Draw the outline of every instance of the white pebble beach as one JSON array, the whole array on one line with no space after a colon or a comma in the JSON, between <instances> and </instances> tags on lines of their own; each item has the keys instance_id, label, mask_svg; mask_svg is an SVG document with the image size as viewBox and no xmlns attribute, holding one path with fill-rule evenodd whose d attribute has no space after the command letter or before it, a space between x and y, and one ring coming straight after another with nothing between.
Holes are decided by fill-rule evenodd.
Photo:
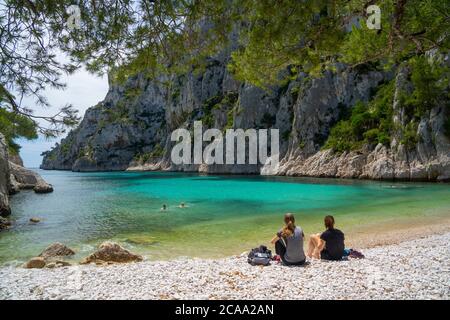
<instances>
[{"instance_id":1,"label":"white pebble beach","mask_svg":"<svg viewBox=\"0 0 450 320\"><path fill-rule=\"evenodd\" d=\"M266 267L252 266L247 263L245 255L213 260L203 259L187 259L168 261L151 261L103 266L90 265L74 266L51 269L27 269L9 266L0 268L0 299L450 299L450 233L426 237L393 245L383 246L362 250L367 258L359 260L353 258L348 261L332 262L313 260L303 267L287 267L274 263Z\"/></svg>"}]
</instances>

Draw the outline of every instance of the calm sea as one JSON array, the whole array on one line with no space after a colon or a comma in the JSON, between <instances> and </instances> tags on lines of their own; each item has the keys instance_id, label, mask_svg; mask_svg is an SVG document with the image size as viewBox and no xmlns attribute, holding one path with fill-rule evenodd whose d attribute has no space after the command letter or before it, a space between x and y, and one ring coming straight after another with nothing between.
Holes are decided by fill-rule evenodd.
<instances>
[{"instance_id":1,"label":"calm sea","mask_svg":"<svg viewBox=\"0 0 450 320\"><path fill-rule=\"evenodd\" d=\"M442 216L450 216L450 184L376 182L327 179L313 179L286 177L237 176L224 176L161 172L135 173L77 173L61 171L38 171L47 181L54 185L55 190L52 194L38 195L30 191L24 191L12 197L14 228L0 233L0 262L20 262L37 255L49 244L61 241L77 250L77 259L92 252L97 245L106 240L112 240L151 259L170 259L183 256L196 257L218 257L237 254L263 243L267 244L282 223L283 213L290 212L295 214L297 221L308 233L322 231L322 217L327 214L334 215L341 230L377 223L395 223L404 219L421 219ZM42 223L32 224L28 221L32 217L42 218ZM167 204L168 210L161 211L162 204ZM182 201L187 207L178 208Z\"/></svg>"}]
</instances>

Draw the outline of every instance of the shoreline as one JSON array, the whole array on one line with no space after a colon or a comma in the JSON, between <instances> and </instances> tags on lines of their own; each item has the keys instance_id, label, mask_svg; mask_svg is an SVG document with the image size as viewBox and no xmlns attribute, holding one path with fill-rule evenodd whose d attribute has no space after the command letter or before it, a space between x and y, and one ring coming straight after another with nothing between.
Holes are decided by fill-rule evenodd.
<instances>
[{"instance_id":1,"label":"shoreline","mask_svg":"<svg viewBox=\"0 0 450 320\"><path fill-rule=\"evenodd\" d=\"M83 171L79 170L65 169L60 168L54 169L37 167L39 168L27 168L31 170L54 171L81 173L148 173L152 172L161 173L179 173L217 176L251 176L274 177L280 177L304 179L332 180L347 181L375 182L388 183L419 183L442 184L450 184L450 179L439 180L437 179L413 178L407 178L403 179L399 178L385 178L353 177L326 175L312 175L284 174L263 175L259 172L237 173L239 172L212 172L193 170L169 170L159 169L155 170L149 169L135 169L138 167L131 167L123 169L88 170Z\"/></svg>"},{"instance_id":2,"label":"shoreline","mask_svg":"<svg viewBox=\"0 0 450 320\"><path fill-rule=\"evenodd\" d=\"M450 232L450 217L444 217L431 217L433 221L429 221L430 217L414 217L412 223L397 220L392 223L386 221L360 227L356 227L354 226L347 229L345 233L349 235L345 242L346 247L369 249L381 246L385 246L401 244L403 242L421 239L434 235L441 235Z\"/></svg>"},{"instance_id":3,"label":"shoreline","mask_svg":"<svg viewBox=\"0 0 450 320\"><path fill-rule=\"evenodd\" d=\"M450 211L446 211L437 216L429 216L406 218L398 218L376 221L364 225L339 223L336 227L344 232L346 238L345 243L346 248L363 249L371 249L376 247L393 245L434 235L441 235L450 232ZM274 230L278 230L279 224L270 227L264 226L262 234L253 235L245 239L238 238L241 242L233 243L233 250L229 247L223 248L218 247L214 250L202 251L193 251L190 244L182 250L185 254L162 254L153 252L141 246L138 242L134 243L129 240L138 241L131 237L107 238L95 243L73 245L67 244L77 253L72 257L66 257L62 259L76 266L86 256L92 253L98 245L105 241L116 242L128 250L144 257L144 261L155 262L168 262L183 259L193 259L214 260L227 258L238 255L260 245L265 245L275 253L274 247L269 241ZM58 241L54 240L23 259L4 260L0 262L0 268L7 267L20 267L30 259L36 256L49 245ZM305 234L304 249L306 253L309 236L318 232L323 231L319 223L313 226L308 224L304 227L300 222ZM145 242L145 235L142 240L138 239Z\"/></svg>"},{"instance_id":4,"label":"shoreline","mask_svg":"<svg viewBox=\"0 0 450 320\"><path fill-rule=\"evenodd\" d=\"M103 266L89 265L78 265L53 269L27 269L12 267L0 267L0 299L256 299L450 299L450 251L448 247L450 236L447 225L442 233L418 236L422 228L410 233L416 237L413 241L397 239L398 244L380 245L361 251L366 255L366 259L335 262L312 260L304 267L287 267L273 263L267 267L250 266L246 260L246 254L218 259L189 258L166 261L147 261L125 264L115 264Z\"/></svg>"}]
</instances>

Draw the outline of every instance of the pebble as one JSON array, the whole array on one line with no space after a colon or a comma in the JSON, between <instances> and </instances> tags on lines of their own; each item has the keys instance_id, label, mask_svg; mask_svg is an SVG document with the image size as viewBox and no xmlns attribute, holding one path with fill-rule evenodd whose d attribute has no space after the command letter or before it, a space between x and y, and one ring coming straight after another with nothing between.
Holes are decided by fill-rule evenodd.
<instances>
[{"instance_id":1,"label":"pebble","mask_svg":"<svg viewBox=\"0 0 450 320\"><path fill-rule=\"evenodd\" d=\"M248 264L245 254L223 259L179 259L171 261L146 261L134 263L99 266L91 265L75 266L53 269L25 269L9 265L0 267L0 299L183 299L358 299L450 299L450 251L448 245L450 241L450 232L393 245L362 250L367 258L361 260L353 259L343 262L328 262L313 260L305 267L284 267L274 263L267 267L255 267ZM432 243L442 244L429 251L428 246Z\"/></svg>"}]
</instances>

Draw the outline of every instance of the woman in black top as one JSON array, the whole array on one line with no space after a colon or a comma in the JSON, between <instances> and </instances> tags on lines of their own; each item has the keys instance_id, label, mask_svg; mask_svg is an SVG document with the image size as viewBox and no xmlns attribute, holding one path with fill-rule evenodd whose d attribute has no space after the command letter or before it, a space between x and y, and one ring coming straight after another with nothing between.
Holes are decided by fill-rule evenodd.
<instances>
[{"instance_id":1,"label":"woman in black top","mask_svg":"<svg viewBox=\"0 0 450 320\"><path fill-rule=\"evenodd\" d=\"M315 234L311 235L309 240L307 256L310 258L314 258L328 260L341 260L344 252L345 247L344 242L345 238L344 233L339 230L334 228L334 224L335 222L333 216L327 216L324 218L324 222L326 229L322 234Z\"/></svg>"}]
</instances>

